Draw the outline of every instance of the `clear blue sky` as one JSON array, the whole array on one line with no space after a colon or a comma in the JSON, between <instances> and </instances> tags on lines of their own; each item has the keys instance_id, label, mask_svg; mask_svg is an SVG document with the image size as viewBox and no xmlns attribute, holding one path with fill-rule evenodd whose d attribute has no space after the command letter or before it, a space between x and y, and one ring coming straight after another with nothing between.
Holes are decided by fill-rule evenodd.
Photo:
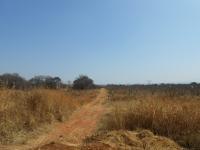
<instances>
[{"instance_id":1,"label":"clear blue sky","mask_svg":"<svg viewBox=\"0 0 200 150\"><path fill-rule=\"evenodd\" d=\"M39 74L56 76L60 76L64 81L72 80L80 74L86 74L94 79L98 83L146 83L149 79L153 82L189 82L193 81L200 82L200 0L0 0L0 73L11 72L17 72L28 78Z\"/></svg>"}]
</instances>

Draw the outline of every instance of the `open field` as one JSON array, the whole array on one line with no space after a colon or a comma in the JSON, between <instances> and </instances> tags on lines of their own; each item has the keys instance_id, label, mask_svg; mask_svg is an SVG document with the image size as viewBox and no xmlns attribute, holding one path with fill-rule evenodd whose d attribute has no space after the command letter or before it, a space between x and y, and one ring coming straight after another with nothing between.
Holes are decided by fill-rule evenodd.
<instances>
[{"instance_id":1,"label":"open field","mask_svg":"<svg viewBox=\"0 0 200 150\"><path fill-rule=\"evenodd\" d=\"M0 143L4 144L19 143L25 143L28 134L32 133L40 127L47 126L53 123L66 121L72 113L83 105L91 101L97 97L98 91L96 90L86 90L82 91L66 90L57 90L37 89L24 91L20 90L11 90L5 89L0 91Z\"/></svg>"},{"instance_id":2,"label":"open field","mask_svg":"<svg viewBox=\"0 0 200 150\"><path fill-rule=\"evenodd\" d=\"M167 92L169 90L154 90L154 91L146 89L124 88L109 88L109 102L112 109L111 113L105 118L103 126L103 130L113 131L114 130L125 130L134 131L144 129L150 130L152 132L157 135L164 136L174 140L180 145L184 147L189 148L200 149L200 97L197 92L196 94L191 93L191 91L187 90L183 91L183 93L180 93L180 89ZM192 92L196 92L193 89Z\"/></svg>"},{"instance_id":3,"label":"open field","mask_svg":"<svg viewBox=\"0 0 200 150\"><path fill-rule=\"evenodd\" d=\"M22 150L30 149L39 150L48 150L83 149L90 150L96 149L103 150L112 149L133 150L131 149L144 150L148 149L151 150L157 149L168 150L182 150L183 148L192 149L199 149L200 141L200 100L199 91L184 89L182 93L179 88L174 90L165 89L139 88L127 88L123 87L117 88L109 88L111 87L94 90L60 90L36 89L24 91L20 90L1 90L0 94L1 106L0 108L1 118L0 130L1 134L1 143L0 148L7 150L17 149ZM37 132L42 128L48 128L48 131ZM29 135L34 134L34 139Z\"/></svg>"}]
</instances>

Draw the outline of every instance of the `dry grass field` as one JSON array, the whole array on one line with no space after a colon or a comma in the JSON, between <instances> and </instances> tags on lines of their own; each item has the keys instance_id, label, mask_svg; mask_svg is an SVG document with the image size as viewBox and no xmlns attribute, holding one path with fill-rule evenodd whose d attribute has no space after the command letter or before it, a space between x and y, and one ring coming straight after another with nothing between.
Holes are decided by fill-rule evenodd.
<instances>
[{"instance_id":1,"label":"dry grass field","mask_svg":"<svg viewBox=\"0 0 200 150\"><path fill-rule=\"evenodd\" d=\"M111 148L132 149L134 148L139 150L150 149L167 149L182 150L181 146L188 149L200 149L200 99L199 92L184 90L181 93L180 90L160 90L151 90L143 88L138 89L121 87L123 88L112 88L97 90L71 90L73 89L63 90L36 89L28 90L12 90L4 89L0 90L0 140L1 144L6 144L10 145L22 142L26 143L26 139L30 133L35 133L41 127L50 126L59 122L63 122L52 134L47 134L47 138L55 142L55 144L48 142L41 145L44 150L49 148L53 149L58 144L62 144L66 141L65 146L60 145L60 149L64 149L68 144L69 133L76 137L81 134L80 143L84 144L77 145L84 149L107 149ZM24 139L17 142L19 136ZM85 133L90 133L91 136L87 137ZM72 114L77 108L78 111ZM56 140L53 139L54 135Z\"/></svg>"},{"instance_id":2,"label":"dry grass field","mask_svg":"<svg viewBox=\"0 0 200 150\"><path fill-rule=\"evenodd\" d=\"M170 94L166 92L159 92L161 91L153 92L149 91L140 89L140 90L129 89L123 88L117 89L109 89L109 102L112 107L111 113L107 116L103 122L103 129L108 131L119 130L128 130L133 131L142 129L146 129L152 132L157 135L164 136L172 139L182 146L188 148L200 149L200 97L197 95L192 95L187 93L183 94Z\"/></svg>"},{"instance_id":3,"label":"dry grass field","mask_svg":"<svg viewBox=\"0 0 200 150\"><path fill-rule=\"evenodd\" d=\"M42 126L51 124L55 122L61 122L67 119L71 115L73 111L77 109L84 104L85 104L96 98L97 94L97 90L87 90L81 91L67 90L57 90L37 89L24 91L20 90L14 90L2 89L0 92L0 144L6 144L15 143L18 136L23 136L26 140L26 134L32 132L38 128Z\"/></svg>"}]
</instances>

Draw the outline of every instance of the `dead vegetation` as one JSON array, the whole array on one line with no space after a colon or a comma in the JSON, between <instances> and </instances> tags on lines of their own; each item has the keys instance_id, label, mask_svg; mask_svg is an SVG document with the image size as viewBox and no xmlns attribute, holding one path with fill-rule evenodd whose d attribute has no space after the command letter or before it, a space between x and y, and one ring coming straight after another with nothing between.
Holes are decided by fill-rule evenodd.
<instances>
[{"instance_id":1,"label":"dead vegetation","mask_svg":"<svg viewBox=\"0 0 200 150\"><path fill-rule=\"evenodd\" d=\"M50 124L54 122L60 122L66 120L71 114L75 110L85 103L89 102L97 96L97 90L77 91L70 90L66 91L62 90L57 90L37 89L25 91L19 90L9 90L5 89L0 91L0 104L1 102L0 109L0 143L4 144L15 143L17 138L15 137L19 136L24 136L28 133L33 131L39 127L46 124Z\"/></svg>"},{"instance_id":2,"label":"dead vegetation","mask_svg":"<svg viewBox=\"0 0 200 150\"><path fill-rule=\"evenodd\" d=\"M147 150L181 150L180 146L179 146L173 141L169 139L164 137L156 136L151 132L147 130L134 131L116 130L115 131L105 132L103 132L97 135L91 137L85 140L85 144L82 147L82 149L92 150L96 149L101 150Z\"/></svg>"},{"instance_id":3,"label":"dead vegetation","mask_svg":"<svg viewBox=\"0 0 200 150\"><path fill-rule=\"evenodd\" d=\"M147 129L153 132L154 134L167 137L172 139L182 146L188 148L194 148L199 149L200 143L200 97L197 95L192 95L194 96L188 94L184 95L177 95L169 96L168 93L160 92L153 92L146 90L141 90L137 91L128 89L111 89L109 96L110 103L113 108L111 112L103 122L103 130L128 130L133 131L139 129Z\"/></svg>"}]
</instances>

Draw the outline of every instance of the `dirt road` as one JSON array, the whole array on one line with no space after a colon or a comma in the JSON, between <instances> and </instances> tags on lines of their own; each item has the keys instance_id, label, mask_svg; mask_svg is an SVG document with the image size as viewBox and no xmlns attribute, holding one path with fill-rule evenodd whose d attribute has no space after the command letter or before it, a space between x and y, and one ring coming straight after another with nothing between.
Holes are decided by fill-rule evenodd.
<instances>
[{"instance_id":1,"label":"dirt road","mask_svg":"<svg viewBox=\"0 0 200 150\"><path fill-rule=\"evenodd\" d=\"M79 146L84 138L91 135L97 128L100 120L107 110L105 106L103 105L107 97L107 91L104 89L100 89L100 90L99 94L95 100L88 104L84 105L81 109L76 111L69 119L67 122L59 124L49 133L45 135L43 135L39 137L35 140L28 142L28 144L22 146L22 145L15 146L3 147L0 146L0 149L5 150L28 150L26 149L35 150L56 150L75 149Z\"/></svg>"}]
</instances>

